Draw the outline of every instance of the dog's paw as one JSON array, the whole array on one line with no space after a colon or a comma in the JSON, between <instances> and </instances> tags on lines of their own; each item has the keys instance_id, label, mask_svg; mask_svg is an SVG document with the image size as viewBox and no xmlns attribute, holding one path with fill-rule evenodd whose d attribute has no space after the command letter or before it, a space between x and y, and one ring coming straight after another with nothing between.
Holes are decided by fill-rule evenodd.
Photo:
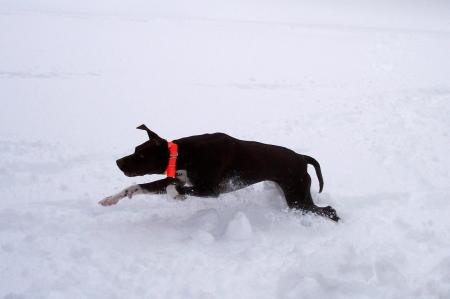
<instances>
[{"instance_id":1,"label":"dog's paw","mask_svg":"<svg viewBox=\"0 0 450 299\"><path fill-rule=\"evenodd\" d=\"M118 197L110 196L111 197L106 197L106 198L98 202L100 205L105 206L109 206L117 204L120 199Z\"/></svg>"},{"instance_id":2,"label":"dog's paw","mask_svg":"<svg viewBox=\"0 0 450 299\"><path fill-rule=\"evenodd\" d=\"M330 206L325 206L327 207L322 208L322 211L323 215L327 217L336 222L337 222L341 219L337 216L336 210Z\"/></svg>"}]
</instances>

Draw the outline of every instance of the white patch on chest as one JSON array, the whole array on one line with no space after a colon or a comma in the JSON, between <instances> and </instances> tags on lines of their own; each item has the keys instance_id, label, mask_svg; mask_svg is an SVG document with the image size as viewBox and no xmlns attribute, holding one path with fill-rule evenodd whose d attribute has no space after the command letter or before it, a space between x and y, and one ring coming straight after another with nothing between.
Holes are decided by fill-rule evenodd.
<instances>
[{"instance_id":1,"label":"white patch on chest","mask_svg":"<svg viewBox=\"0 0 450 299\"><path fill-rule=\"evenodd\" d=\"M187 174L187 171L185 170L176 170L176 178L184 185L192 185Z\"/></svg>"},{"instance_id":2,"label":"white patch on chest","mask_svg":"<svg viewBox=\"0 0 450 299\"><path fill-rule=\"evenodd\" d=\"M176 170L176 179L180 182L182 186L189 185L191 186L191 183L187 175L187 171L185 170ZM166 191L169 196L175 199L183 200L187 197L184 195L179 194L177 190L176 189L175 185L169 185L166 187Z\"/></svg>"}]
</instances>

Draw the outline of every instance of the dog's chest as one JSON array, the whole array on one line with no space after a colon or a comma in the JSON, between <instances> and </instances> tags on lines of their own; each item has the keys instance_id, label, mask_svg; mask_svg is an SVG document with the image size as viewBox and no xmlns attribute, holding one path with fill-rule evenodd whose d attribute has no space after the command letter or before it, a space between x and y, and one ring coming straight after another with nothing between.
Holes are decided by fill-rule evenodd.
<instances>
[{"instance_id":1,"label":"dog's chest","mask_svg":"<svg viewBox=\"0 0 450 299\"><path fill-rule=\"evenodd\" d=\"M187 170L176 170L176 178L184 185L192 185L191 181L189 179L188 175Z\"/></svg>"}]
</instances>

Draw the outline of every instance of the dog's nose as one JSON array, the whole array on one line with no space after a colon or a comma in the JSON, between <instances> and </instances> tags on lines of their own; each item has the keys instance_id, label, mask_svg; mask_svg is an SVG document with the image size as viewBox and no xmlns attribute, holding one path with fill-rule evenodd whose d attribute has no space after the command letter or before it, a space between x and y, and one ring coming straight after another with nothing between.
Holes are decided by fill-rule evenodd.
<instances>
[{"instance_id":1,"label":"dog's nose","mask_svg":"<svg viewBox=\"0 0 450 299\"><path fill-rule=\"evenodd\" d=\"M123 159L118 159L116 162L116 163L120 170L121 169L122 171L122 168L124 164L124 163Z\"/></svg>"}]
</instances>

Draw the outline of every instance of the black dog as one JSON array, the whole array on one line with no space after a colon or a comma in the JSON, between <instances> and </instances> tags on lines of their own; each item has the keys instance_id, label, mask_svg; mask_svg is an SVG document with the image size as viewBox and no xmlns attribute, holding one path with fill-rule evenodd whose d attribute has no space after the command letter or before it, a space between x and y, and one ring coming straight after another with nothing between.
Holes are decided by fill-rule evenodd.
<instances>
[{"instance_id":1,"label":"black dog","mask_svg":"<svg viewBox=\"0 0 450 299\"><path fill-rule=\"evenodd\" d=\"M155 194L172 193L175 198L183 198L187 195L202 197L217 197L222 193L231 192L262 181L272 181L278 184L284 193L288 206L293 209L298 209L327 217L335 221L340 220L332 206L319 207L314 204L310 193L311 179L307 171L307 164L313 165L320 183L320 193L323 188L323 181L319 163L314 158L296 153L288 148L251 141L245 141L234 138L222 133L207 134L183 138L169 142L163 139L142 124L138 129L146 130L150 140L136 147L134 153L130 155L117 160L118 168L128 176L140 176L148 174L168 174L168 178L145 184L134 185L113 196L106 198L98 203L105 205L116 204L120 199L142 193L151 193Z\"/></svg>"}]
</instances>

